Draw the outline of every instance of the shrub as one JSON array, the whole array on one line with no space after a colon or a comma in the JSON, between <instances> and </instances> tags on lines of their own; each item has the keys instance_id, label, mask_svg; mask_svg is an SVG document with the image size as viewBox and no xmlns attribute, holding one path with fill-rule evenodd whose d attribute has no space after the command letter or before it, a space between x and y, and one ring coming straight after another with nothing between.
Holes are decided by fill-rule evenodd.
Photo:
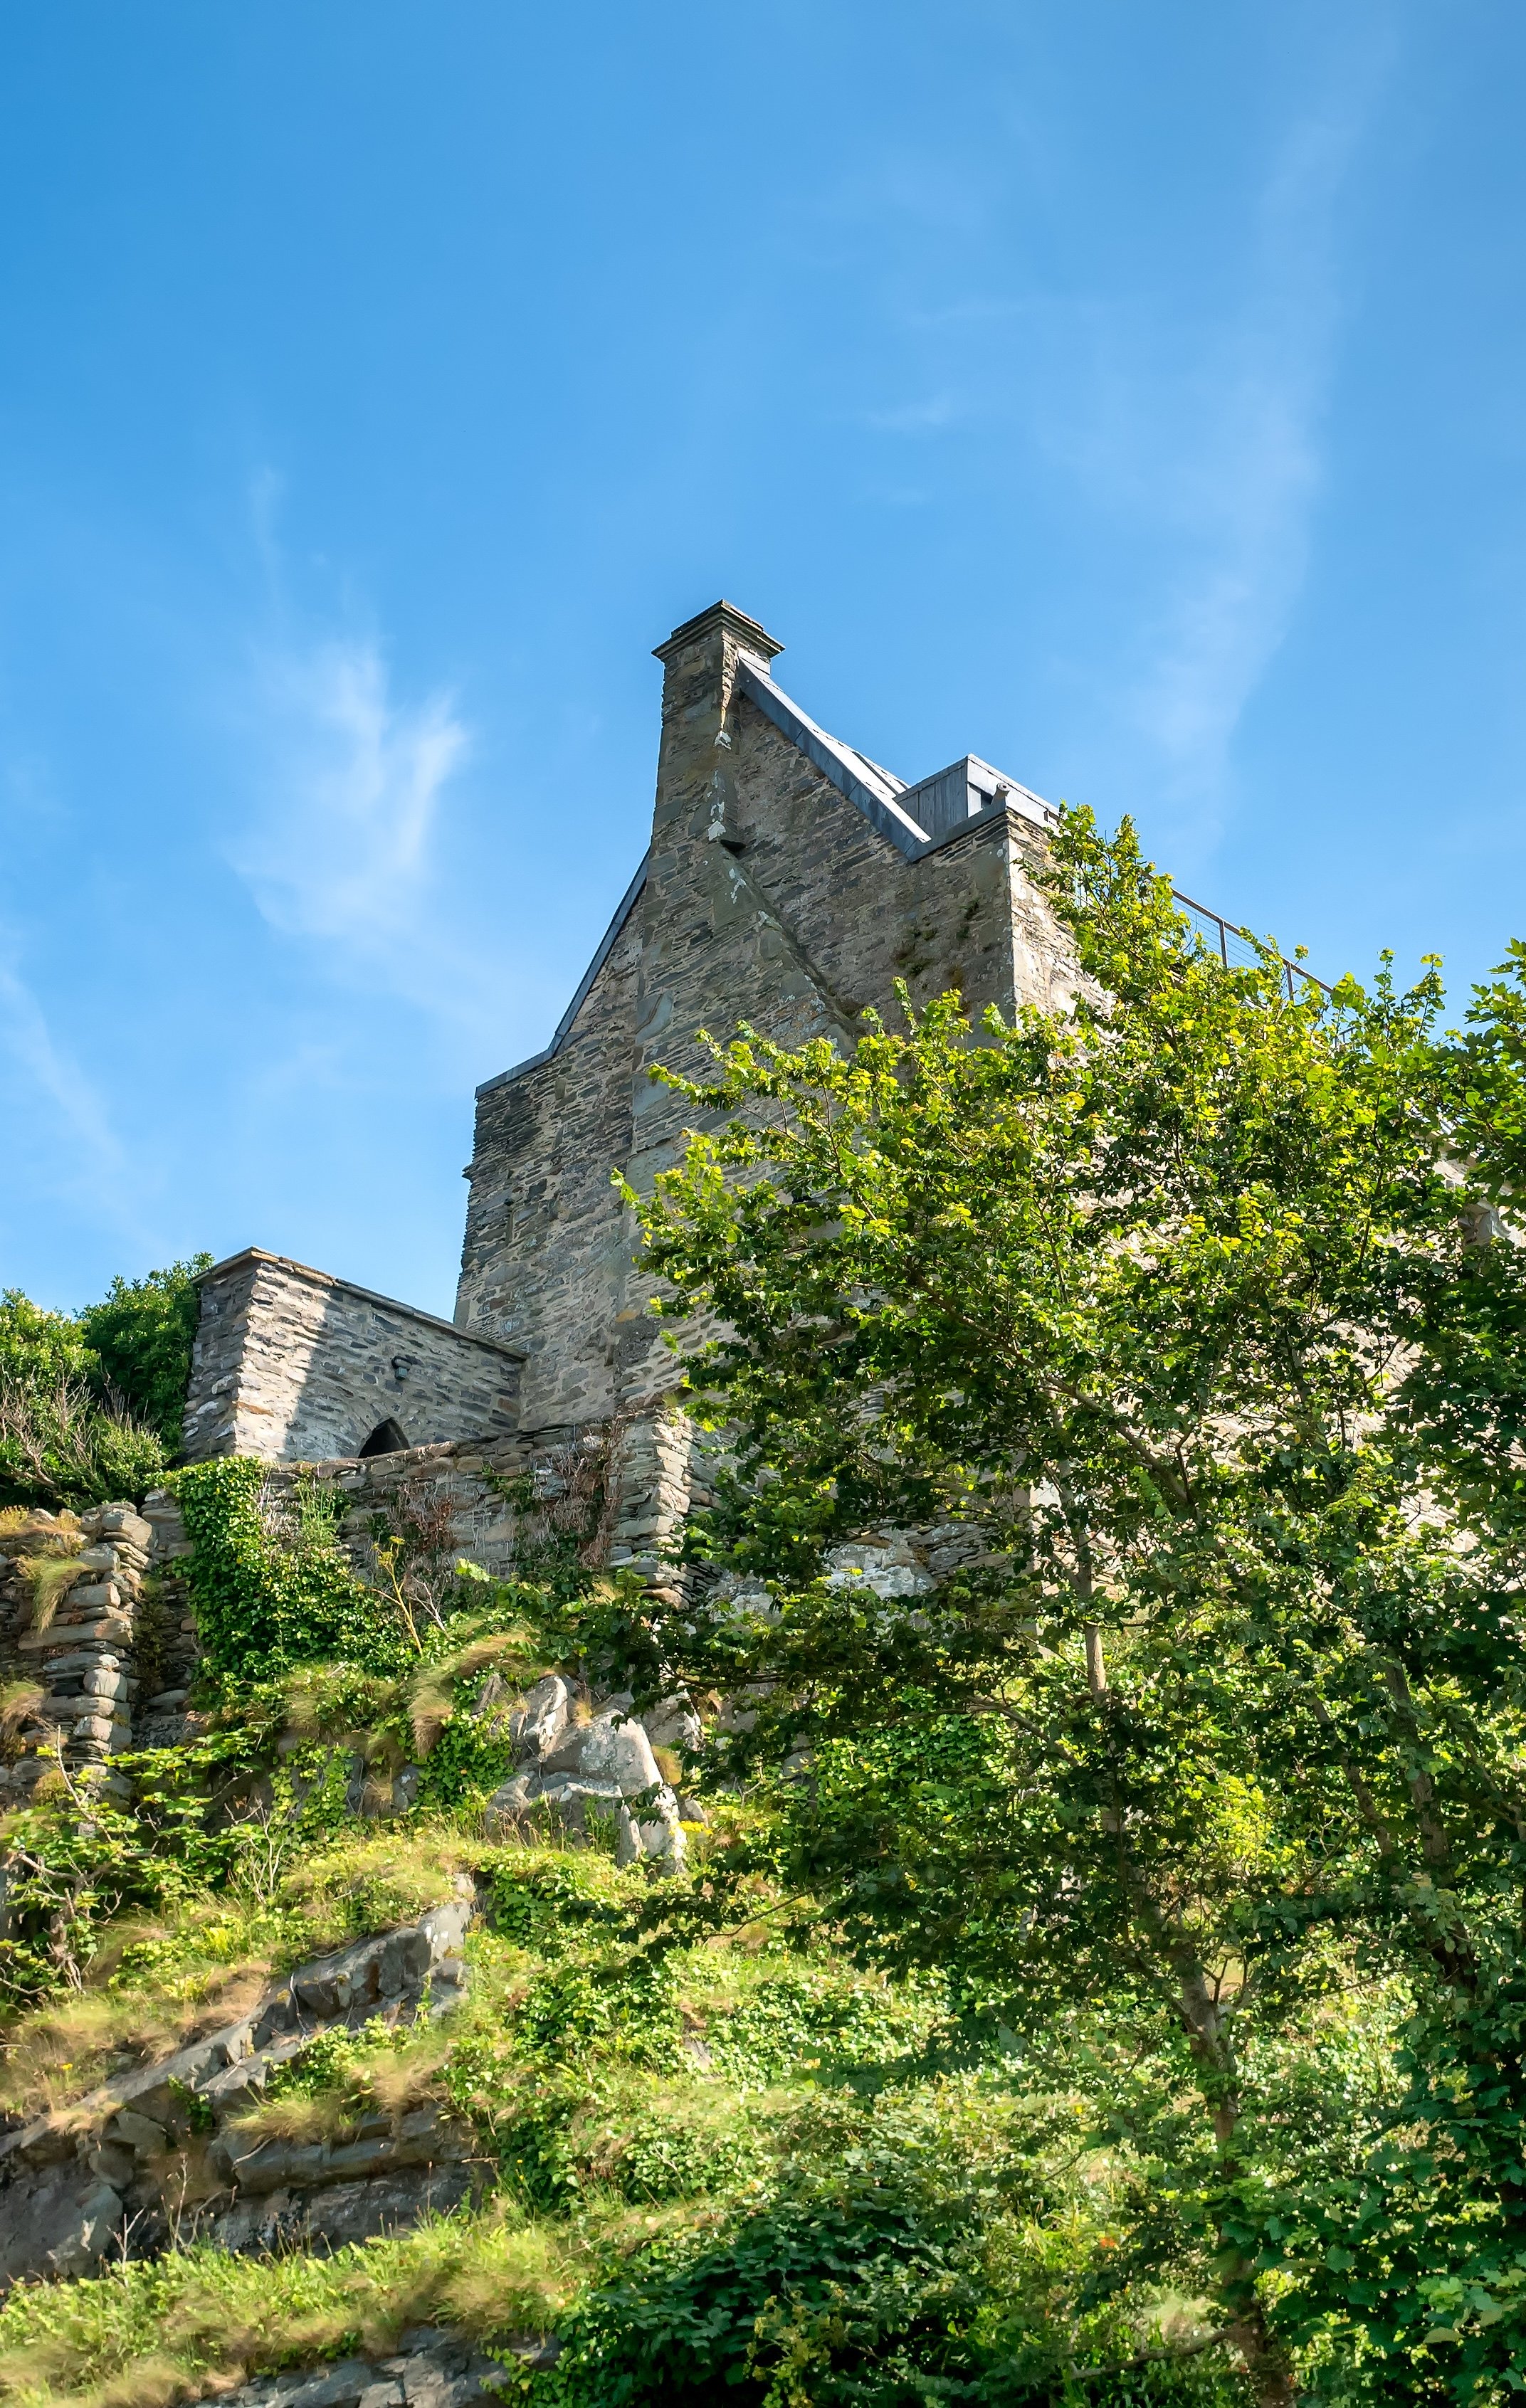
<instances>
[{"instance_id":1,"label":"shrub","mask_svg":"<svg viewBox=\"0 0 1526 2408\"><path fill-rule=\"evenodd\" d=\"M179 1445L199 1305L196 1275L211 1268L212 1255L204 1252L130 1282L116 1276L104 1298L80 1312L77 1325L86 1345L94 1351L103 1381L121 1397L126 1406L172 1450Z\"/></svg>"},{"instance_id":2,"label":"shrub","mask_svg":"<svg viewBox=\"0 0 1526 2408\"><path fill-rule=\"evenodd\" d=\"M935 2093L914 2107L893 2102L835 2134L837 2145L788 2161L768 2193L743 2198L726 2218L700 2218L659 2239L583 2298L559 2328L566 2348L554 2371L534 2378L530 2397L552 2408L687 2408L721 2399L770 2408L914 2408L935 2401L982 2408L1047 2408L1061 2397L1121 2404L1173 2401L1225 2408L1247 2395L1216 2352L1153 2362L1159 2329L1098 2294L1099 2221L1074 2187L1038 2173L1034 2132L1006 2100L977 2088Z\"/></svg>"},{"instance_id":3,"label":"shrub","mask_svg":"<svg viewBox=\"0 0 1526 2408\"><path fill-rule=\"evenodd\" d=\"M166 1453L157 1432L133 1415L122 1399L105 1388L98 1361L74 1321L36 1306L17 1289L0 1291L0 1506L34 1505L83 1507L115 1498L139 1499L162 1475Z\"/></svg>"}]
</instances>

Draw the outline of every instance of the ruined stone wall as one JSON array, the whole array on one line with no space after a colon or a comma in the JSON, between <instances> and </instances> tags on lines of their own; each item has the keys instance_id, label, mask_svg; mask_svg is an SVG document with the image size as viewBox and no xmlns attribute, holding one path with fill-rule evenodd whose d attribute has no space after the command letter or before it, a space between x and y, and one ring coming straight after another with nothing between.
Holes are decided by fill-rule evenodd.
<instances>
[{"instance_id":1,"label":"ruined stone wall","mask_svg":"<svg viewBox=\"0 0 1526 2408\"><path fill-rule=\"evenodd\" d=\"M165 1491L151 1494L140 1515L129 1501L98 1506L78 1516L36 1509L0 1557L0 1678L13 1698L0 1750L0 1805L26 1801L40 1777L60 1771L82 1792L95 1786L122 1799L128 1787L113 1771L111 1760L132 1747L170 1743L182 1736L184 1701L200 1655L179 1564L188 1551L179 1509ZM39 1592L29 1575L40 1562L66 1576L66 1587Z\"/></svg>"},{"instance_id":2,"label":"ruined stone wall","mask_svg":"<svg viewBox=\"0 0 1526 2408\"><path fill-rule=\"evenodd\" d=\"M552 1425L494 1440L445 1442L382 1455L271 1467L270 1481L275 1495L302 1474L337 1488L346 1502L340 1537L365 1561L375 1518L394 1526L400 1491L415 1504L439 1498L449 1510L452 1555L473 1562L495 1577L507 1578L522 1568L526 1539L532 1545L565 1491L575 1484L588 1503L578 1518L579 1536L596 1544L600 1560L616 1570L629 1569L659 1586L665 1577L660 1556L695 1492L694 1442L686 1418L665 1401L643 1414L600 1422Z\"/></svg>"},{"instance_id":3,"label":"ruined stone wall","mask_svg":"<svg viewBox=\"0 0 1526 2408\"><path fill-rule=\"evenodd\" d=\"M179 1744L201 1727L186 1711L201 1654L183 1571L191 1551L180 1508L168 1491L151 1492L140 1513L129 1503L102 1506L78 1517L36 1512L33 1539L11 1541L16 1554L0 1553L0 1686L26 1682L36 1694L18 1702L0 1747L0 1807L28 1799L37 1779L62 1763L71 1778L127 1797L111 1761L130 1749ZM399 1505L444 1509L442 1570L462 1557L501 1579L535 1566L526 1556L559 1524L614 1569L630 1569L660 1589L670 1576L660 1557L695 1492L690 1426L668 1404L643 1416L429 1444L387 1455L270 1465L266 1496L274 1511L300 1476L338 1489L345 1503L339 1534L364 1570L373 1569L376 1526L400 1527ZM52 1525L68 1555L69 1585L38 1615L22 1552Z\"/></svg>"},{"instance_id":4,"label":"ruined stone wall","mask_svg":"<svg viewBox=\"0 0 1526 2408\"><path fill-rule=\"evenodd\" d=\"M509 1433L518 1426L518 1354L489 1336L468 1333L426 1313L256 1248L216 1266L204 1277L184 1427L183 1454L191 1461L236 1452L271 1460L314 1460L355 1455L382 1422L395 1421L410 1444Z\"/></svg>"}]
</instances>

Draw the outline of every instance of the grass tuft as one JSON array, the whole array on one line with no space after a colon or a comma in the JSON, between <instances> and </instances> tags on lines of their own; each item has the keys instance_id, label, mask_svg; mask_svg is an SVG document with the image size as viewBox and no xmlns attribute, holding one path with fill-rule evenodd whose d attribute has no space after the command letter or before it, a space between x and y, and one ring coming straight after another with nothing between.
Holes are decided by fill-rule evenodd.
<instances>
[{"instance_id":1,"label":"grass tuft","mask_svg":"<svg viewBox=\"0 0 1526 2408\"><path fill-rule=\"evenodd\" d=\"M439 2322L481 2341L510 2332L551 2330L576 2281L582 2257L575 2241L498 2201L483 2213L428 2221L408 2233L343 2248L327 2258L239 2258L203 2244L72 2284L26 2286L0 2304L0 2401L32 2408L162 2408L233 2387L249 2374L338 2356L354 2347L382 2355L408 2325Z\"/></svg>"}]
</instances>

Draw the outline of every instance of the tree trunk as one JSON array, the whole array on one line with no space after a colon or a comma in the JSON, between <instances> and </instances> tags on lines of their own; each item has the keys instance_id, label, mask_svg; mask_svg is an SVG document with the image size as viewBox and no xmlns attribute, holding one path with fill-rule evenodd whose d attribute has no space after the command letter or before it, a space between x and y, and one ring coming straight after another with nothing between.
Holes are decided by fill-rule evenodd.
<instances>
[{"instance_id":1,"label":"tree trunk","mask_svg":"<svg viewBox=\"0 0 1526 2408\"><path fill-rule=\"evenodd\" d=\"M1233 2318L1226 2329L1226 2337L1242 2355L1259 2408L1296 2408L1299 2395L1286 2352L1269 2336L1260 2309L1256 2304L1243 2316Z\"/></svg>"}]
</instances>

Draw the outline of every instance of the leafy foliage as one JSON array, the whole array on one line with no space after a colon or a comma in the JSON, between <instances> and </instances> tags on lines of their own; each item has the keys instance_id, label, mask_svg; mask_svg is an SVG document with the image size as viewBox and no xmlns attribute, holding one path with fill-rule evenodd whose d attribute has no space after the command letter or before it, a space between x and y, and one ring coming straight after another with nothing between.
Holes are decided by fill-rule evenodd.
<instances>
[{"instance_id":1,"label":"leafy foliage","mask_svg":"<svg viewBox=\"0 0 1526 2408\"><path fill-rule=\"evenodd\" d=\"M753 1712L724 1760L810 1768L780 1787L770 1865L885 1963L938 1963L972 2007L991 2000L1032 2047L1058 2010L1108 2010L1162 2086L1196 2094L1198 2121L1146 2113L1158 2192L1136 2220L1142 2250L1167 2195L1194 2229L1262 2401L1293 2398L1292 2347L1328 2344L1410 2399L1506 2381L1526 2343L1514 2286L1526 2235L1519 2158L1526 1792L1522 1787L1522 1375L1526 1250L1480 1242L1480 1210L1512 1177L1507 1096L1520 1095L1519 985L1480 998L1465 1040L1438 1036L1439 981L1288 993L1276 953L1232 971L1205 954L1125 827L1112 844L1072 813L1057 832L1048 889L1084 975L1071 1011L989 1015L977 1043L954 996L891 1032L872 1023L849 1059L823 1041L791 1053L742 1033L707 1085L670 1079L711 1127L638 1209L669 1321L721 1330L686 1356L695 1404L721 1443L716 1507L690 1528L689 1562L731 1576L648 1628L648 1657L696 1686L748 1687ZM1284 2078L1288 2050L1392 1981L1410 1998L1408 2100L1367 2101L1332 2155L1322 2101ZM838 1544L918 1525L959 1540L935 1589L900 1600L843 1570ZM1418 2181L1432 2212L1423 2271L1402 2236L1376 2200ZM1435 2322L1426 2283L1461 2286L1457 2329ZM1460 1183L1455 1154L1464 1125L1477 1169Z\"/></svg>"},{"instance_id":2,"label":"leafy foliage","mask_svg":"<svg viewBox=\"0 0 1526 2408\"><path fill-rule=\"evenodd\" d=\"M179 1446L199 1306L197 1276L211 1268L213 1257L204 1252L131 1281L114 1277L105 1297L80 1311L77 1325L86 1346L94 1352L100 1377L171 1451Z\"/></svg>"},{"instance_id":3,"label":"leafy foliage","mask_svg":"<svg viewBox=\"0 0 1526 2408\"><path fill-rule=\"evenodd\" d=\"M0 1505L36 1502L80 1507L118 1498L139 1499L161 1478L171 1449L178 1445L199 1304L194 1277L211 1264L204 1254L130 1282L115 1278L107 1297L72 1318L37 1307L17 1289L0 1291Z\"/></svg>"},{"instance_id":4,"label":"leafy foliage","mask_svg":"<svg viewBox=\"0 0 1526 2408\"><path fill-rule=\"evenodd\" d=\"M732 2398L760 2403L873 2403L878 2408L934 2401L1039 2404L1063 2395L1079 2367L1088 2372L1086 2398L1232 2402L1244 2390L1220 2356L1154 2364L1118 2303L1088 2296L1097 2229L1042 2153L1043 2120L1029 2128L1001 2093L943 2089L912 2102L894 2095L866 2117L836 2114L807 2120L798 2147L761 2197L755 2191L722 2223L666 2236L583 2301L563 2324L564 2356L535 2394L570 2408Z\"/></svg>"},{"instance_id":5,"label":"leafy foliage","mask_svg":"<svg viewBox=\"0 0 1526 2408\"><path fill-rule=\"evenodd\" d=\"M187 1467L172 1477L193 1547L188 1574L204 1654L212 1670L236 1676L258 1670L263 1678L306 1661L339 1656L363 1665L396 1663L405 1647L402 1631L381 1616L379 1598L362 1581L338 1545L333 1521L316 1498L287 1546L276 1546L259 1509L265 1468L249 1457L223 1457Z\"/></svg>"},{"instance_id":6,"label":"leafy foliage","mask_svg":"<svg viewBox=\"0 0 1526 2408\"><path fill-rule=\"evenodd\" d=\"M0 1291L0 1508L35 1503L50 1507L84 1507L116 1498L140 1498L161 1475L166 1458L161 1438L102 1382L98 1361L74 1322L36 1306L18 1290Z\"/></svg>"}]
</instances>

